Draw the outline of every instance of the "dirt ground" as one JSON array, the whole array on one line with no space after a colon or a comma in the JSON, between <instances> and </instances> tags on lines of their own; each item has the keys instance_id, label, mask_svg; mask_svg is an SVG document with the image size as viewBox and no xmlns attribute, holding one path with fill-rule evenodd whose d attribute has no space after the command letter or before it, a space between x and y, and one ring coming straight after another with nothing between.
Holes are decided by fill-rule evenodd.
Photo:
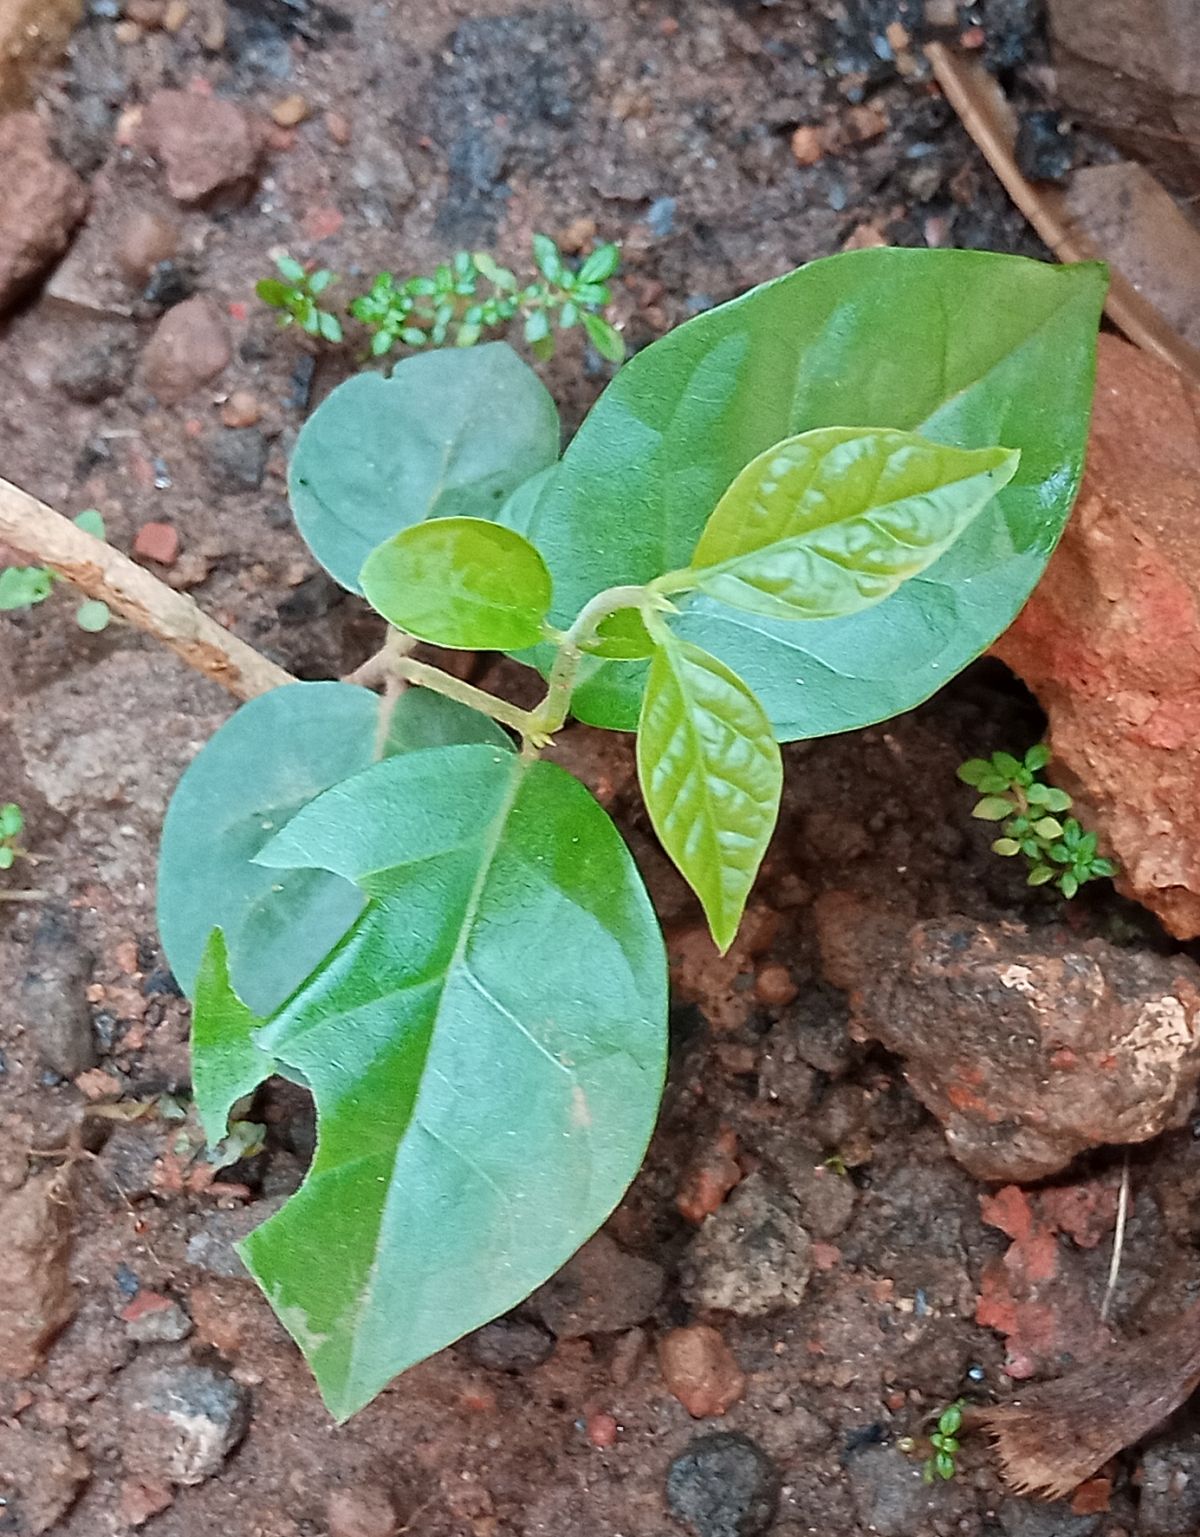
<instances>
[{"instance_id":1,"label":"dirt ground","mask_svg":"<svg viewBox=\"0 0 1200 1537\"><path fill-rule=\"evenodd\" d=\"M0 619L0 799L21 802L36 863L14 873L46 899L0 904L0 1196L20 1186L29 1168L64 1171L54 1189L70 1216L75 1314L34 1376L0 1384L0 1530L88 1537L145 1522L160 1537L388 1537L671 1537L690 1497L685 1449L698 1437L731 1431L761 1499L692 1517L701 1537L859 1533L1073 1537L1200 1530L1200 1510L1147 1492L1200 1486L1200 1458L1187 1416L1115 1467L1107 1512L1041 1506L1006 1493L977 1437L966 1442L957 1479L927 1490L900 1442L952 1399L1005 1397L1005 1343L974 1315L1007 1242L980 1210L989 1189L962 1171L887 1053L849 1038L847 998L823 972L814 913L828 890L859 892L908 923L962 916L1000 934L1016 920L1051 942L1170 949L1151 921L1104 890L1064 907L993 856L953 770L962 758L1039 739L1039 712L997 663L982 662L921 710L881 728L787 750L788 792L748 935L724 968L697 941L697 915L637 809L627 741L571 728L558 751L611 806L639 857L667 925L679 983L670 1087L648 1163L612 1222L603 1314L548 1333L545 1301L412 1371L346 1426L334 1428L298 1355L229 1247L299 1183L312 1143L311 1116L298 1093L275 1085L261 1099L269 1146L210 1190L189 1189L179 1123L113 1109L187 1091L187 1012L158 948L152 899L157 828L178 773L231 708L228 697L122 626L85 636L62 594L31 613ZM5 475L68 513L98 506L121 549L151 520L173 525L181 545L171 576L223 621L305 679L342 675L372 650L373 621L318 573L288 521L283 468L304 412L354 361L347 354L317 364L252 298L277 248L344 272L415 271L462 242L518 258L532 230L571 231L583 219L627 249L617 309L633 346L758 281L861 240L1038 249L899 38L920 19L902 0L600 0L515 8L510 0L230 0L224 46L205 47L210 6L193 3L180 30L117 31L120 5L94 0L63 70L46 78L40 102L61 151L92 184L92 209L71 261L93 308L43 295L0 336L0 465ZM180 250L148 298L116 293L104 275L133 210L168 206L159 171L133 147L113 147L129 107L199 81L261 113L299 93L308 117L275 135L263 178L244 207L183 214ZM791 1196L814 1243L803 1300L765 1316L702 1311L684 1297L695 1229L676 1204L698 1174L729 1163ZM1196 1122L1133 1152L1133 1215L1113 1323L1132 1331L1198 1297ZM139 1372L208 1366L250 1404L246 1436L200 1483L179 1485L136 1409ZM170 408L155 403L134 366L166 302L209 294L227 315L235 355L217 384ZM746 1379L724 1418L693 1419L665 1384L656 1347L670 1329L714 1323ZM1071 1304L1098 1322L1120 1152L1100 1151L1060 1182L1087 1189L1096 1220L1054 1239ZM1043 46L1035 6L995 0L959 11L1024 100L1036 101ZM881 132L802 167L788 144L797 125L834 121L865 100L886 120ZM544 374L573 427L603 385L608 368L572 339ZM30 971L51 978L36 1002L81 1074L55 1071L28 1027ZM231 446L220 408L234 389L252 393L262 418ZM1051 1339L1039 1371L1070 1365L1074 1341ZM630 1255L661 1268L661 1287L639 1288ZM54 1155L82 1125L76 1164Z\"/></svg>"}]
</instances>

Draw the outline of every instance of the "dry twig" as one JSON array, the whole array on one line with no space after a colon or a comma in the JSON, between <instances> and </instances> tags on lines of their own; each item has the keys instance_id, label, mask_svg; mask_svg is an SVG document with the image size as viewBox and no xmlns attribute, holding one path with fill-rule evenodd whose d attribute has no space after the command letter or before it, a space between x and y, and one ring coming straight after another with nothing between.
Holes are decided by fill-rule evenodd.
<instances>
[{"instance_id":1,"label":"dry twig","mask_svg":"<svg viewBox=\"0 0 1200 1537\"><path fill-rule=\"evenodd\" d=\"M101 600L130 623L164 643L193 668L222 685L239 699L246 700L296 679L204 613L191 597L170 587L114 549L13 484L0 479L0 540L36 563L48 567L90 597Z\"/></svg>"}]
</instances>

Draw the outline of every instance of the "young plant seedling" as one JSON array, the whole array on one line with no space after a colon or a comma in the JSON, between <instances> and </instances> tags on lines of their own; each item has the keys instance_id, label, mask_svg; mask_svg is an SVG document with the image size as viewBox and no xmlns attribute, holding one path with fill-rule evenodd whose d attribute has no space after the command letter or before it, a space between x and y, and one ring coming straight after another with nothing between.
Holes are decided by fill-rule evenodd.
<instances>
[{"instance_id":1,"label":"young plant seedling","mask_svg":"<svg viewBox=\"0 0 1200 1537\"><path fill-rule=\"evenodd\" d=\"M1077 818L1060 816L1072 807L1072 797L1065 791L1045 784L1039 776L1051 759L1050 749L1043 743L1029 748L1022 761L1001 750L987 759L969 759L956 771L960 780L979 791L981 797L972 813L975 818L1001 824L1001 836L992 843L992 850L1003 857L1023 856L1029 866L1028 885L1053 884L1067 899L1073 898L1085 882L1115 876L1118 866L1097 853L1097 835L1085 832Z\"/></svg>"},{"instance_id":2,"label":"young plant seedling","mask_svg":"<svg viewBox=\"0 0 1200 1537\"><path fill-rule=\"evenodd\" d=\"M20 610L37 606L49 597L58 578L50 568L38 566L0 568L0 612ZM75 612L75 620L79 628L89 633L98 633L106 628L112 618L108 606L100 600L88 599L78 603ZM73 520L78 526L101 540L106 537L104 520L96 509L86 509Z\"/></svg>"},{"instance_id":3,"label":"young plant seedling","mask_svg":"<svg viewBox=\"0 0 1200 1537\"><path fill-rule=\"evenodd\" d=\"M282 329L295 325L312 337L336 344L343 340L342 324L336 314L320 306L319 299L337 279L331 271L322 269L309 273L301 263L286 254L274 258L280 277L261 279L254 290L263 302L279 312L279 324Z\"/></svg>"},{"instance_id":4,"label":"young plant seedling","mask_svg":"<svg viewBox=\"0 0 1200 1537\"><path fill-rule=\"evenodd\" d=\"M974 252L875 250L818 261L704 314L641 352L616 374L561 459L558 413L537 376L504 344L421 350L384 374L363 372L332 391L302 428L289 472L295 521L318 562L383 617L387 639L365 674L388 682L382 699L355 683L296 683L245 704L190 763L167 811L159 873L159 925L172 968L194 1003L192 1082L210 1144L226 1138L231 1109L277 1071L305 1083L317 1102L318 1148L301 1190L239 1246L244 1262L307 1357L333 1414L352 1415L400 1371L518 1304L606 1220L637 1171L658 1113L668 1046L664 939L639 873L615 826L582 784L542 755L570 717L636 735L637 771L654 831L695 892L719 948L730 946L779 812L783 742L855 728L911 708L988 646L1019 610L1068 513L1081 473L1104 272ZM545 679L532 709L483 691L411 654L414 642L510 653Z\"/></svg>"},{"instance_id":5,"label":"young plant seedling","mask_svg":"<svg viewBox=\"0 0 1200 1537\"><path fill-rule=\"evenodd\" d=\"M349 301L348 313L369 331L371 356L384 358L397 348L466 347L507 332L519 321L523 338L539 362L554 356L557 334L580 325L603 358L618 363L625 359L624 340L602 314L612 297L608 282L619 268L620 254L616 244L600 244L577 266L572 266L549 235L533 236L533 272L525 282L484 252L460 251L429 274L399 280L390 272L379 273L368 290ZM257 285L258 296L281 313L281 325L299 324L308 334L336 342L343 338L339 320L315 301L335 279L327 270L310 275L291 257L276 259L283 281L268 278Z\"/></svg>"},{"instance_id":6,"label":"young plant seedling","mask_svg":"<svg viewBox=\"0 0 1200 1537\"><path fill-rule=\"evenodd\" d=\"M922 1468L922 1479L927 1484L933 1484L937 1480L949 1481L955 1477L957 1472L957 1455L960 1449L959 1436L962 1428L964 1401L960 1399L949 1405L938 1416L936 1427L929 1438L932 1449L931 1455L924 1461Z\"/></svg>"},{"instance_id":7,"label":"young plant seedling","mask_svg":"<svg viewBox=\"0 0 1200 1537\"><path fill-rule=\"evenodd\" d=\"M19 846L17 841L24 828L24 815L18 804L11 802L0 805L0 871L8 870L12 868L17 858L24 854L24 850Z\"/></svg>"}]
</instances>

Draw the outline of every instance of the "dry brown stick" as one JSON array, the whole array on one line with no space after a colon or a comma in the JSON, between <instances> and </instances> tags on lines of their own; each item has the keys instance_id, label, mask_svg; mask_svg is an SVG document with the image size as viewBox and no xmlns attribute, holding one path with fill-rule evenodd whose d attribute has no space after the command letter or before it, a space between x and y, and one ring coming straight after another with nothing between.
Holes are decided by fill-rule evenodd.
<instances>
[{"instance_id":1,"label":"dry brown stick","mask_svg":"<svg viewBox=\"0 0 1200 1537\"><path fill-rule=\"evenodd\" d=\"M1071 218L1061 194L1034 186L1022 173L1015 158L1015 119L1000 87L979 63L957 56L942 44L930 43L925 49L943 93L1017 207L1061 262L1104 260L1104 255ZM1137 345L1177 367L1191 382L1200 384L1200 352L1188 344L1121 272L1112 268L1105 308L1111 320Z\"/></svg>"},{"instance_id":2,"label":"dry brown stick","mask_svg":"<svg viewBox=\"0 0 1200 1537\"><path fill-rule=\"evenodd\" d=\"M46 566L92 598L102 600L127 621L166 644L190 666L223 686L244 701L295 680L293 676L206 615L189 595L175 591L109 545L82 530L65 517L11 483L0 479L0 541L39 565Z\"/></svg>"}]
</instances>

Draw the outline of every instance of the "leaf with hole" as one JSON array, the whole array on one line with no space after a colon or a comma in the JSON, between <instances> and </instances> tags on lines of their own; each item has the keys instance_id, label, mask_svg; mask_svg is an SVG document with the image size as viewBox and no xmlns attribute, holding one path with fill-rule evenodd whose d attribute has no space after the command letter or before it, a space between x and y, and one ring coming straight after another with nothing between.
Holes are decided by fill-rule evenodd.
<instances>
[{"instance_id":1,"label":"leaf with hole","mask_svg":"<svg viewBox=\"0 0 1200 1537\"><path fill-rule=\"evenodd\" d=\"M686 570L662 577L657 584L668 593L694 588L735 609L780 620L832 619L854 614L883 600L945 553L1017 469L1019 455L1002 448L956 450L903 431L836 428L814 430L775 444L743 469L715 508Z\"/></svg>"},{"instance_id":2,"label":"leaf with hole","mask_svg":"<svg viewBox=\"0 0 1200 1537\"><path fill-rule=\"evenodd\" d=\"M556 461L559 447L559 423L554 401L532 370L504 343L494 343L466 349L435 350L401 360L389 378L370 372L356 375L332 391L302 427L289 470L289 489L298 528L318 560L343 587L359 592L359 574L371 550L400 531L432 517L461 516L493 518L509 495L533 474Z\"/></svg>"},{"instance_id":3,"label":"leaf with hole","mask_svg":"<svg viewBox=\"0 0 1200 1537\"><path fill-rule=\"evenodd\" d=\"M185 771L172 797L162 832L158 876L158 924L167 958L183 990L191 996L212 929L224 930L232 986L252 1011L265 1015L280 1004L321 961L358 915L363 900L354 885L322 870L272 871L254 863L255 856L301 807L330 786L367 768L376 756L380 701L369 690L341 683L299 683L272 691L243 705L206 744ZM496 724L461 704L412 689L396 703L383 752L400 753L450 740L507 744L508 739Z\"/></svg>"},{"instance_id":4,"label":"leaf with hole","mask_svg":"<svg viewBox=\"0 0 1200 1537\"><path fill-rule=\"evenodd\" d=\"M230 985L225 937L219 928L212 931L197 977L192 1035L192 1086L197 1111L209 1145L214 1148L227 1136L229 1114L238 1100L250 1093L276 1070L275 1060L259 1048L254 1038L264 1021L247 1008Z\"/></svg>"},{"instance_id":5,"label":"leaf with hole","mask_svg":"<svg viewBox=\"0 0 1200 1537\"><path fill-rule=\"evenodd\" d=\"M452 648L518 650L538 644L552 595L549 573L536 549L518 532L494 522L470 518L445 518L413 526L380 545L368 558L361 573L361 585L368 602L394 626L425 641Z\"/></svg>"},{"instance_id":6,"label":"leaf with hole","mask_svg":"<svg viewBox=\"0 0 1200 1537\"><path fill-rule=\"evenodd\" d=\"M637 736L638 773L646 804L660 842L700 898L718 948L726 951L735 937L744 906L777 819L782 783L781 756L762 706L742 681L720 661L688 642L668 638L659 645L651 664Z\"/></svg>"},{"instance_id":7,"label":"leaf with hole","mask_svg":"<svg viewBox=\"0 0 1200 1537\"><path fill-rule=\"evenodd\" d=\"M331 1411L342 1419L361 1407L397 1373L514 1306L555 1271L606 1218L637 1171L656 1118L666 1052L666 969L661 934L633 861L608 817L580 784L555 766L475 744L413 753L376 765L307 805L258 857L276 872L319 871L356 884L366 902L360 918L325 963L265 1026L258 1045L311 1083L318 1110L317 1154L301 1190L240 1246L244 1260L307 1357Z\"/></svg>"}]
</instances>

